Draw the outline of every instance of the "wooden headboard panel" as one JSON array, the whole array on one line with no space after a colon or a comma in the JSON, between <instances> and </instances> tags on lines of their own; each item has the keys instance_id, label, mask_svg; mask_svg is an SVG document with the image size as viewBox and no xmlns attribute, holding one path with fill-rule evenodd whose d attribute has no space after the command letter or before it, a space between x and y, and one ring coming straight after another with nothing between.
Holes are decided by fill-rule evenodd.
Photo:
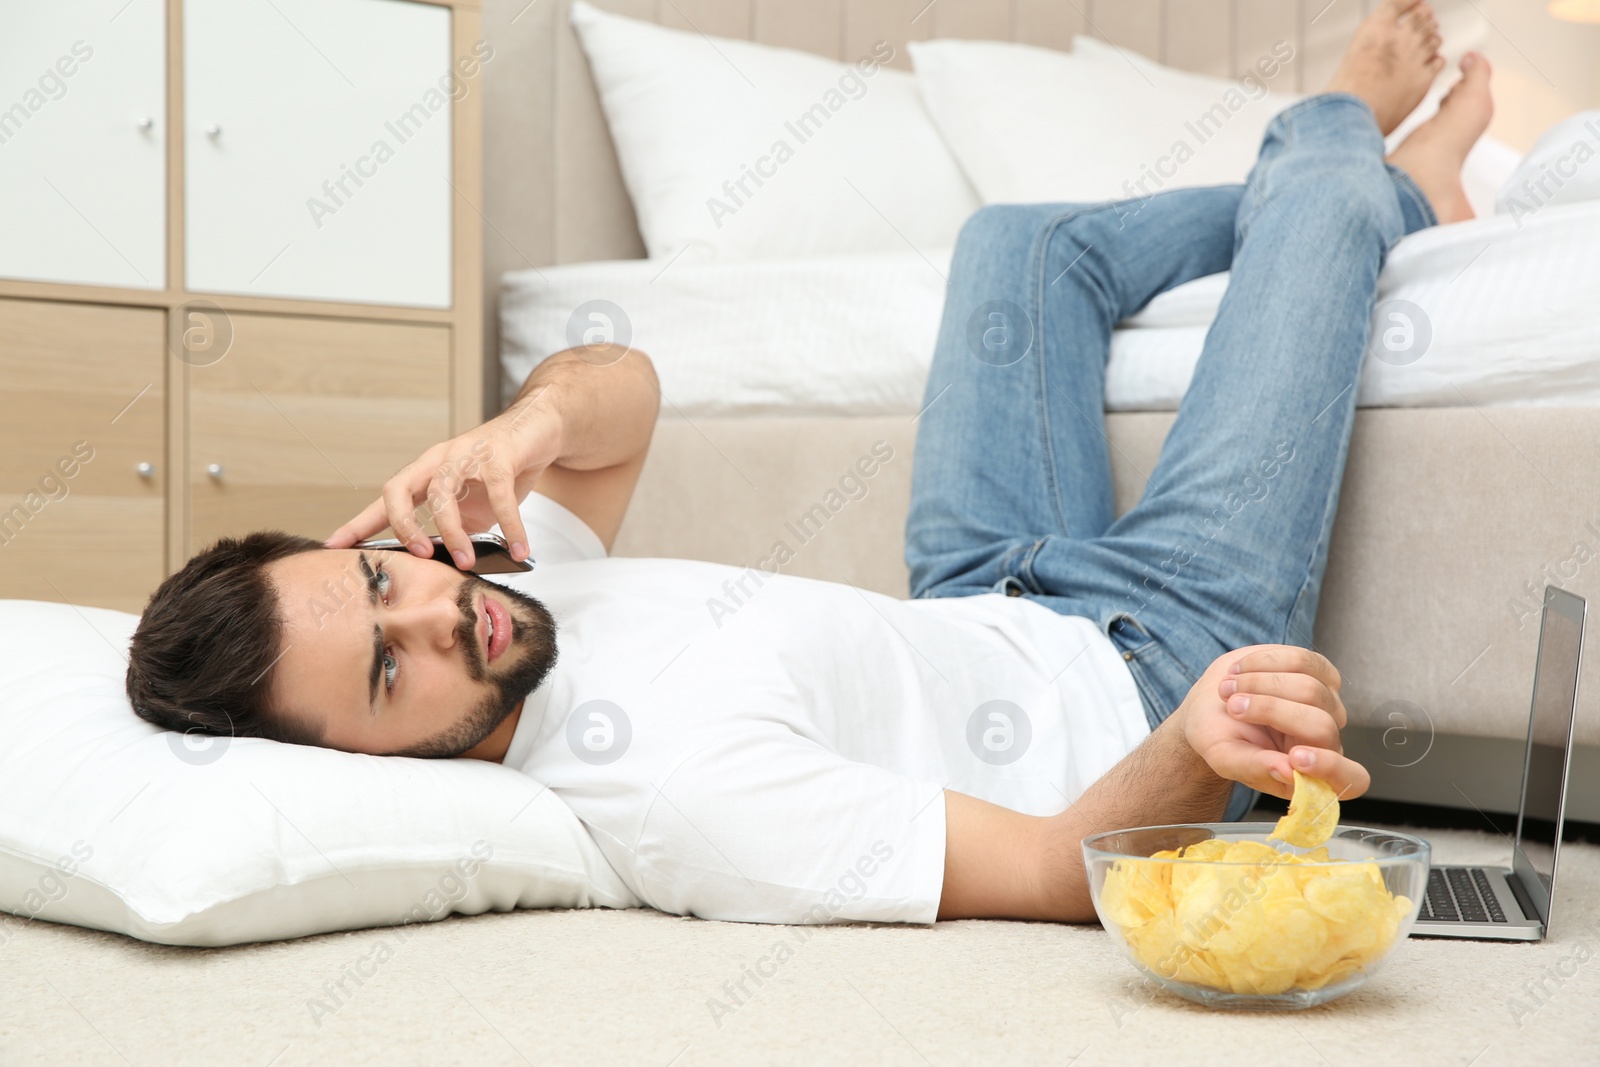
<instances>
[{"instance_id":1,"label":"wooden headboard panel","mask_svg":"<svg viewBox=\"0 0 1600 1067\"><path fill-rule=\"evenodd\" d=\"M1281 40L1294 44L1295 58L1271 84L1284 92L1317 88L1330 76L1349 36L1374 0L594 0L599 7L673 27L801 49L842 60L868 53L876 41L885 40L895 47L894 65L910 69L905 41L942 37L1001 39L1069 50L1073 34L1087 33L1177 67L1220 76L1240 75ZM504 271L579 261L643 257L644 249L585 58L567 19L568 0L483 0L483 27L495 55L483 68L485 165L484 218L487 359L492 363L499 344L494 306L500 276ZM1472 0L1434 0L1443 18L1448 7L1470 6ZM491 367L485 381L498 382L498 368Z\"/></svg>"}]
</instances>

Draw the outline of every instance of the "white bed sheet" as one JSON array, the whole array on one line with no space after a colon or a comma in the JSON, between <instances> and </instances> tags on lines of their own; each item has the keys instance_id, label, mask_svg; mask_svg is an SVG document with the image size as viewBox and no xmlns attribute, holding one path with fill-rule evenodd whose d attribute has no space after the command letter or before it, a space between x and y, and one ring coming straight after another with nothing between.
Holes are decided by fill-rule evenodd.
<instances>
[{"instance_id":1,"label":"white bed sheet","mask_svg":"<svg viewBox=\"0 0 1600 1067\"><path fill-rule=\"evenodd\" d=\"M503 390L509 400L538 361L583 337L583 329L605 326L590 314L610 317L618 339L649 353L657 369L667 414L880 414L917 410L938 328L951 252L944 250L923 255L912 252L744 262L597 261L505 274L501 296ZM577 309L581 321L569 328Z\"/></svg>"},{"instance_id":2,"label":"white bed sheet","mask_svg":"<svg viewBox=\"0 0 1600 1067\"><path fill-rule=\"evenodd\" d=\"M510 396L537 362L601 320L572 324L573 310L595 299L611 302L599 309L631 344L650 353L658 370L669 415L916 413L939 324L950 252L909 250L904 253L745 263L702 264L629 261L580 264L505 274L501 304L503 385ZM1421 310L1432 340L1411 363L1369 354L1358 403L1364 406L1600 405L1600 201L1546 208L1518 220L1500 215L1414 234L1394 248L1381 278L1374 338L1391 326L1389 301L1402 300ZM1107 374L1106 407L1114 411L1175 409L1188 385L1227 279L1225 274L1201 279L1165 294L1115 332Z\"/></svg>"}]
</instances>

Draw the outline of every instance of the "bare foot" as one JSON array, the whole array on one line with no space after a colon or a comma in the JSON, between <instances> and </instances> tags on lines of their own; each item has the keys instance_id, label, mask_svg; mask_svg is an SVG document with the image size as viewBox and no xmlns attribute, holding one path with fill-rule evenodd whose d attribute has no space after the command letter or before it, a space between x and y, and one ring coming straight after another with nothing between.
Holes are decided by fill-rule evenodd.
<instances>
[{"instance_id":1,"label":"bare foot","mask_svg":"<svg viewBox=\"0 0 1600 1067\"><path fill-rule=\"evenodd\" d=\"M1461 60L1462 77L1441 101L1438 112L1412 132L1390 156L1388 161L1406 172L1426 194L1441 224L1474 218L1461 182L1461 170L1466 156L1488 125L1494 108L1490 85L1492 70L1489 61L1478 53L1469 51Z\"/></svg>"},{"instance_id":2,"label":"bare foot","mask_svg":"<svg viewBox=\"0 0 1600 1067\"><path fill-rule=\"evenodd\" d=\"M1437 53L1441 42L1438 21L1430 5L1419 0L1384 0L1360 25L1326 91L1352 93L1367 102L1375 113L1381 132L1386 136L1419 104L1446 61Z\"/></svg>"}]
</instances>

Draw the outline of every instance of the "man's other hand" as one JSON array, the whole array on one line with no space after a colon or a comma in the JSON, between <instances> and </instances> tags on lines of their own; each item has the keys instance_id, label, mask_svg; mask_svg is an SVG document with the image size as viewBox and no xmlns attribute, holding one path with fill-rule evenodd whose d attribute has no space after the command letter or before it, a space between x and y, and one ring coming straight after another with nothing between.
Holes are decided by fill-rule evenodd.
<instances>
[{"instance_id":1,"label":"man's other hand","mask_svg":"<svg viewBox=\"0 0 1600 1067\"><path fill-rule=\"evenodd\" d=\"M1180 706L1187 742L1219 776L1243 783L1262 792L1288 799L1292 792L1293 769L1327 781L1343 801L1363 794L1371 783L1364 766L1344 756L1339 733L1348 720L1340 695L1342 678L1325 656L1304 648L1282 645L1257 645L1227 653L1213 662Z\"/></svg>"}]
</instances>

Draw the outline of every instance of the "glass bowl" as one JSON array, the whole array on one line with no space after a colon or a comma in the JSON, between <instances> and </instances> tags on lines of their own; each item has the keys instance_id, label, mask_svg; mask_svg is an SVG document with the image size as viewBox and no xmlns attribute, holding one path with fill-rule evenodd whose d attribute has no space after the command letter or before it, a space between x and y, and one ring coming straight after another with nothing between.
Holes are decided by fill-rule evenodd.
<instances>
[{"instance_id":1,"label":"glass bowl","mask_svg":"<svg viewBox=\"0 0 1600 1067\"><path fill-rule=\"evenodd\" d=\"M1341 825L1320 849L1300 849L1270 838L1273 823L1218 823L1157 826L1100 833L1082 841L1092 900L1104 928L1136 968L1159 985L1187 999L1217 1008L1278 1010L1323 1004L1359 987L1407 936L1417 915L1430 867L1430 846L1422 839L1398 833Z\"/></svg>"}]
</instances>

